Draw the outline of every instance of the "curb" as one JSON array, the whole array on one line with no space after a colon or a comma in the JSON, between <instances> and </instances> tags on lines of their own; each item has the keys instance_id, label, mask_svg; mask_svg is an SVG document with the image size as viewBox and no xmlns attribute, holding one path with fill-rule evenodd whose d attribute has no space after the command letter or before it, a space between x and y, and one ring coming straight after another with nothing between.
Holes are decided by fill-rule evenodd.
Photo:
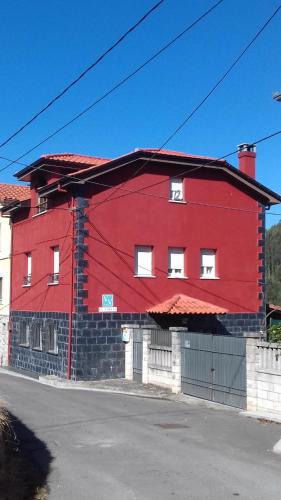
<instances>
[{"instance_id":1,"label":"curb","mask_svg":"<svg viewBox=\"0 0 281 500\"><path fill-rule=\"evenodd\" d=\"M4 368L0 368L0 374L8 375L44 385L60 390L79 390L83 391L104 393L117 394L136 397L148 399L161 400L171 401L175 400L175 395L148 394L136 391L129 391L117 389L110 388L89 387L81 385L81 382L64 382L57 379L48 379L44 377L35 378L22 374L8 370Z\"/></svg>"},{"instance_id":2,"label":"curb","mask_svg":"<svg viewBox=\"0 0 281 500\"><path fill-rule=\"evenodd\" d=\"M281 424L281 415L263 411L259 412L260 411L255 412L247 411L248 410L244 410L239 413L241 416L253 418L259 420L259 419L268 421L269 422Z\"/></svg>"}]
</instances>

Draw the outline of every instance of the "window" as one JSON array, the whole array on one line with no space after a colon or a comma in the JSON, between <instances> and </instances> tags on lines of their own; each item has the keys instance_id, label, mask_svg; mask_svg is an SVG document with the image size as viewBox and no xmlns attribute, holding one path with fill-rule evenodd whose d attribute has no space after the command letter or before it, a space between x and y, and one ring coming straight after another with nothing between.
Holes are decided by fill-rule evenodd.
<instances>
[{"instance_id":1,"label":"window","mask_svg":"<svg viewBox=\"0 0 281 500\"><path fill-rule=\"evenodd\" d=\"M54 354L58 354L58 331L56 325L52 324L49 324L48 327L48 352L50 352Z\"/></svg>"},{"instance_id":2,"label":"window","mask_svg":"<svg viewBox=\"0 0 281 500\"><path fill-rule=\"evenodd\" d=\"M40 324L36 323L34 323L32 329L32 347L33 349L42 350L42 328Z\"/></svg>"},{"instance_id":3,"label":"window","mask_svg":"<svg viewBox=\"0 0 281 500\"><path fill-rule=\"evenodd\" d=\"M3 279L4 278L0 277L0 304L4 303L3 302Z\"/></svg>"},{"instance_id":4,"label":"window","mask_svg":"<svg viewBox=\"0 0 281 500\"><path fill-rule=\"evenodd\" d=\"M36 206L37 212L35 213L40 214L47 211L48 205L48 201L47 197L41 196L38 193L37 200L37 208Z\"/></svg>"},{"instance_id":5,"label":"window","mask_svg":"<svg viewBox=\"0 0 281 500\"><path fill-rule=\"evenodd\" d=\"M25 254L26 256L26 270L27 274L24 276L23 281L23 286L30 286L31 282L32 261L32 257L31 252Z\"/></svg>"},{"instance_id":6,"label":"window","mask_svg":"<svg viewBox=\"0 0 281 500\"><path fill-rule=\"evenodd\" d=\"M148 246L136 246L135 251L135 275L144 277L148 276L152 276L152 247Z\"/></svg>"},{"instance_id":7,"label":"window","mask_svg":"<svg viewBox=\"0 0 281 500\"><path fill-rule=\"evenodd\" d=\"M168 276L172 278L180 277L184 277L184 249L182 248L169 248L168 251Z\"/></svg>"},{"instance_id":8,"label":"window","mask_svg":"<svg viewBox=\"0 0 281 500\"><path fill-rule=\"evenodd\" d=\"M183 179L175 178L171 178L170 181L170 192L169 197L170 201L183 201Z\"/></svg>"},{"instance_id":9,"label":"window","mask_svg":"<svg viewBox=\"0 0 281 500\"><path fill-rule=\"evenodd\" d=\"M58 284L59 280L59 247L57 246L52 248L53 256L53 273L49 275L49 284Z\"/></svg>"},{"instance_id":10,"label":"window","mask_svg":"<svg viewBox=\"0 0 281 500\"><path fill-rule=\"evenodd\" d=\"M20 324L19 341L20 345L27 347L30 345L30 325L28 324L24 321L23 320Z\"/></svg>"},{"instance_id":11,"label":"window","mask_svg":"<svg viewBox=\"0 0 281 500\"><path fill-rule=\"evenodd\" d=\"M201 278L207 278L211 279L216 277L215 261L216 259L216 251L213 249L201 249Z\"/></svg>"}]
</instances>

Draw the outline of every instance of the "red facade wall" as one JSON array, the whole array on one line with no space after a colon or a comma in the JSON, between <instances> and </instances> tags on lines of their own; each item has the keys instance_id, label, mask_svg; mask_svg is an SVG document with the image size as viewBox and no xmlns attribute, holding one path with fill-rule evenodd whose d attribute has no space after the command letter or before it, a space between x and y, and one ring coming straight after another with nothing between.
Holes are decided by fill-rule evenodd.
<instances>
[{"instance_id":1,"label":"red facade wall","mask_svg":"<svg viewBox=\"0 0 281 500\"><path fill-rule=\"evenodd\" d=\"M153 173L145 172L121 185L122 189L104 189L87 184L84 195L88 198L89 206L85 211L89 219L85 227L90 231L85 243L89 246L84 258L88 260L88 266L85 271L88 275L88 297L84 301L90 312L98 312L102 294L112 293L119 312L143 312L148 308L169 298L176 293L181 293L225 307L231 312L258 312L259 307L258 292L258 203L239 188L220 175L211 172L208 177L200 171L185 179L185 203L173 203L168 201L169 175L175 175L176 171L161 168L154 168ZM69 312L70 306L72 231L72 213L68 210L71 199L59 192L57 199L65 200L54 209L35 217L33 208L27 219L17 217L13 225L12 301L10 310L46 311ZM135 245L153 245L154 271L155 278L134 278L134 253ZM185 248L186 270L187 279L178 279L167 278L168 246ZM200 248L217 249L217 272L219 280L200 280ZM56 286L47 286L48 274L52 272L52 246L60 246L60 283ZM22 280L26 272L26 252L32 252L32 285L28 288L22 287ZM121 174L98 180L108 184L126 181L128 173L124 169ZM215 205L244 209L242 211L211 207L207 205ZM133 194L128 191L141 190L146 194ZM35 195L31 203L35 205Z\"/></svg>"},{"instance_id":2,"label":"red facade wall","mask_svg":"<svg viewBox=\"0 0 281 500\"><path fill-rule=\"evenodd\" d=\"M89 262L88 275L88 311L95 312L101 304L101 294L113 292L115 304L120 312L140 312L171 297L178 292L225 307L231 312L259 312L258 287L258 203L225 179L216 177L217 174L210 174L208 179L197 175L185 179L185 204L169 202L168 197L169 184L167 175L159 171L155 173L145 173L123 185L124 191L111 189L97 194L89 200L90 206L88 210L89 221L88 258ZM155 278L134 278L134 245L148 245L153 247L154 271ZM167 278L168 258L168 246L185 248L185 263L187 279L178 279ZM200 248L217 249L217 274L219 279L213 280L200 279ZM135 190L148 185L155 185L143 191L149 196L141 194L128 194L125 190ZM244 209L250 212L211 207L206 205L216 205Z\"/></svg>"},{"instance_id":3,"label":"red facade wall","mask_svg":"<svg viewBox=\"0 0 281 500\"><path fill-rule=\"evenodd\" d=\"M28 218L16 217L13 225L12 240L12 250L13 254L12 265L12 283L11 310L22 310L39 312L44 311L68 312L70 308L71 266L72 231L72 215L68 209L69 201L64 201L59 207L40 215L34 216L36 212L35 208L30 209ZM53 254L51 249L55 246L59 246L60 252L60 285L48 285L48 275L53 272ZM27 252L31 252L32 258L31 287L23 287L23 278L27 273Z\"/></svg>"}]
</instances>

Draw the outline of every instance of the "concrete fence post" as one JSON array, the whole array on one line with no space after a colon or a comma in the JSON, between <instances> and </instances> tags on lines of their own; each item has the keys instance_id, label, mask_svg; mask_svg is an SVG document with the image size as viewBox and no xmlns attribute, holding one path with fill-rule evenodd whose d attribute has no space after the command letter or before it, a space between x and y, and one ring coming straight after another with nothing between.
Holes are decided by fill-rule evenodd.
<instances>
[{"instance_id":1,"label":"concrete fence post","mask_svg":"<svg viewBox=\"0 0 281 500\"><path fill-rule=\"evenodd\" d=\"M122 339L125 345L125 379L132 380L133 380L133 345L134 329L138 329L140 325L124 324L122 326L121 324L122 335Z\"/></svg>"},{"instance_id":2,"label":"concrete fence post","mask_svg":"<svg viewBox=\"0 0 281 500\"><path fill-rule=\"evenodd\" d=\"M182 338L182 334L188 331L185 327L170 327L169 329L171 333L172 339L172 385L171 389L173 393L181 393L181 354Z\"/></svg>"},{"instance_id":3,"label":"concrete fence post","mask_svg":"<svg viewBox=\"0 0 281 500\"><path fill-rule=\"evenodd\" d=\"M247 400L246 409L249 411L257 411L258 393L257 371L258 369L258 350L257 346L258 340L257 338L247 338L246 341L246 396Z\"/></svg>"},{"instance_id":4,"label":"concrete fence post","mask_svg":"<svg viewBox=\"0 0 281 500\"><path fill-rule=\"evenodd\" d=\"M143 384L147 384L150 382L149 377L149 364L150 360L149 358L150 352L149 347L151 343L151 329L155 329L155 325L145 325L142 330L143 334L143 353L142 362L143 360L142 369L142 382Z\"/></svg>"}]
</instances>

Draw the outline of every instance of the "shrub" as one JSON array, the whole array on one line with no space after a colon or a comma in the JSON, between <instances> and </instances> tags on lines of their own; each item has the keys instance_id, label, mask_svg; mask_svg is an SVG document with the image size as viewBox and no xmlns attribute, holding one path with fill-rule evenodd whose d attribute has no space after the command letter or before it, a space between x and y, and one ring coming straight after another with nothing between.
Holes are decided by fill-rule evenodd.
<instances>
[{"instance_id":1,"label":"shrub","mask_svg":"<svg viewBox=\"0 0 281 500\"><path fill-rule=\"evenodd\" d=\"M280 343L281 345L281 323L279 324L275 324L269 327L267 331L268 336L268 340L269 342Z\"/></svg>"}]
</instances>

